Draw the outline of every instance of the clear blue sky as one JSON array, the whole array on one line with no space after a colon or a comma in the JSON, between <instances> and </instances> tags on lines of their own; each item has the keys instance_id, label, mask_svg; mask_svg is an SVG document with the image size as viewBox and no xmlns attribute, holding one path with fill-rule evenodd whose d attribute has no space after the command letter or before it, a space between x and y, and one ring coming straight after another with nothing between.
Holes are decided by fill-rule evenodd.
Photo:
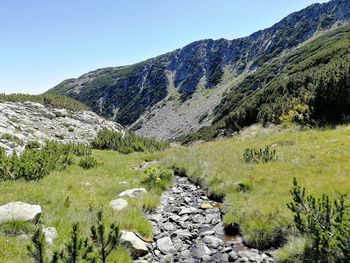
<instances>
[{"instance_id":1,"label":"clear blue sky","mask_svg":"<svg viewBox=\"0 0 350 263\"><path fill-rule=\"evenodd\" d=\"M248 35L256 31L270 26L292 12L297 11L313 3L322 2L313 0L166 0L31 0L1 0L0 11L0 92L42 93L67 78L76 77L93 69L109 66L127 65L168 52L197 40L211 38L226 38L231 39Z\"/></svg>"}]
</instances>

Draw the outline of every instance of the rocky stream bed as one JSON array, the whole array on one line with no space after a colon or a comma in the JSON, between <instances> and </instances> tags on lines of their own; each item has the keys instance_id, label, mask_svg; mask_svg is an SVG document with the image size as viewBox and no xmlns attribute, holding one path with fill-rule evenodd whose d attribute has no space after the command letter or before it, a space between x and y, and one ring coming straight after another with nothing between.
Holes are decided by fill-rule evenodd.
<instances>
[{"instance_id":1,"label":"rocky stream bed","mask_svg":"<svg viewBox=\"0 0 350 263\"><path fill-rule=\"evenodd\" d=\"M155 212L147 216L152 223L154 230L153 242L147 244L150 253L135 262L187 262L274 262L270 255L259 251L255 249L250 249L244 246L242 242L242 238L238 236L229 236L225 234L224 227L222 221L222 213L221 204L210 200L206 197L205 192L199 187L190 182L189 178L176 176L173 187L164 192L161 198L161 204Z\"/></svg>"}]
</instances>

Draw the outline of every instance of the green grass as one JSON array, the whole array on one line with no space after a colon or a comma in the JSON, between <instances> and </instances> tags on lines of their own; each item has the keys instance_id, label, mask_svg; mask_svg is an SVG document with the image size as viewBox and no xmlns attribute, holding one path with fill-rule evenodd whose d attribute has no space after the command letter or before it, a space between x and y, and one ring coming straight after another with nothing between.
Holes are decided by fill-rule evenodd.
<instances>
[{"instance_id":1,"label":"green grass","mask_svg":"<svg viewBox=\"0 0 350 263\"><path fill-rule=\"evenodd\" d=\"M227 223L239 223L245 239L249 243L257 247L264 248L279 242L285 238L285 229L291 226L293 220L292 215L286 205L291 199L290 192L293 177L297 178L301 185L305 186L309 193L319 197L323 192L332 196L346 195L349 200L350 179L350 150L350 126L341 126L334 129L317 129L300 131L296 128L283 129L279 127L266 129L256 127L245 130L241 136L201 144L188 148L172 149L167 158L167 162L183 168L194 181L201 182L206 181L209 186L209 191L217 195L226 194L225 204L226 214L223 220ZM271 149L276 150L277 160L272 162L255 164L246 163L243 158L244 150L248 148L263 148L270 145ZM243 183L251 185L249 191L240 191L238 185Z\"/></svg>"},{"instance_id":2,"label":"green grass","mask_svg":"<svg viewBox=\"0 0 350 263\"><path fill-rule=\"evenodd\" d=\"M333 196L345 195L349 202L350 176L350 139L350 126L340 126L336 128L304 130L295 127L289 128L275 127L263 129L259 126L253 126L243 131L238 136L200 144L190 147L172 148L163 152L122 154L115 151L105 151L93 150L92 156L104 164L87 170L78 166L79 158L75 157L74 164L61 172L54 172L40 180L33 182L21 180L0 182L0 205L13 201L19 201L41 205L43 210L41 221L46 226L56 227L59 235L52 248L57 249L68 238L73 222L79 221L84 235L89 235L89 226L95 222L96 213L102 209L108 223L116 222L124 229L138 232L146 238L152 238L152 227L143 212L154 210L159 204L159 191L155 188L141 198L129 199L129 208L119 212L113 212L109 205L110 201L117 198L118 193L127 189L141 186L145 176L142 172L129 169L140 164L145 160L160 159L167 166L175 165L184 170L193 180L208 186L209 193L217 196L224 195L225 223L238 223L247 242L259 248L265 248L285 240L288 244L278 252L281 259L287 258L288 254L299 254L302 244L294 241L292 227L293 219L287 205L291 200L290 192L293 177L297 177L299 184L305 186L309 194L319 196L323 193ZM1 262L30 262L25 247L29 240L12 234L28 231L25 225L11 223L0 227L0 254ZM263 148L267 146L276 151L277 160L265 163L245 163L243 154L246 148ZM126 250L121 248L111 257L119 262L132 262Z\"/></svg>"},{"instance_id":3,"label":"green grass","mask_svg":"<svg viewBox=\"0 0 350 263\"><path fill-rule=\"evenodd\" d=\"M8 181L0 183L0 205L13 201L20 201L35 204L40 204L43 210L43 214L41 218L43 225L57 227L58 237L52 248L57 249L69 236L73 222L79 221L84 235L89 236L89 228L95 221L96 214L101 208L104 212L106 221L110 223L115 222L120 223L120 229L135 231L147 238L152 237L152 227L149 221L144 217L143 209L152 210L159 204L159 197L151 191L142 198L129 201L129 207L125 210L118 212L113 212L109 205L110 201L117 198L118 193L129 188L139 187L142 179L142 172L130 169L131 167L138 166L145 160L153 160L162 157L162 153L137 153L126 155L111 151L93 151L92 156L104 164L87 170L78 166L79 159L75 157L75 163L62 172L53 172L48 176L38 181L32 182L20 181ZM0 262L30 262L25 247L30 241L22 237L17 237L5 233L0 225ZM111 257L119 262L132 262L127 251L121 248ZM3 228L17 231L18 227L10 225Z\"/></svg>"}]
</instances>

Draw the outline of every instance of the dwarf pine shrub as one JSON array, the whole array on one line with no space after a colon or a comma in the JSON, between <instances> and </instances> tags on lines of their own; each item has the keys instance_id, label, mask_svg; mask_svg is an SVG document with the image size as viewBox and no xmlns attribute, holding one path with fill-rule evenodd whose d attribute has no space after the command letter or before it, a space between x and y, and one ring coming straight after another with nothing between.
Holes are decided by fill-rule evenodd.
<instances>
[{"instance_id":1,"label":"dwarf pine shrub","mask_svg":"<svg viewBox=\"0 0 350 263\"><path fill-rule=\"evenodd\" d=\"M79 166L85 169L89 169L94 167L98 165L99 165L99 163L94 157L90 156L87 156L79 160Z\"/></svg>"},{"instance_id":2,"label":"dwarf pine shrub","mask_svg":"<svg viewBox=\"0 0 350 263\"><path fill-rule=\"evenodd\" d=\"M0 147L0 181L24 179L28 181L41 179L52 171L57 170L62 170L73 163L73 154L78 155L91 154L91 149L87 146L68 144L67 145L52 141L46 141L44 145L38 148L39 144L32 142L29 145L20 156L15 151L11 156L7 156L4 149Z\"/></svg>"},{"instance_id":3,"label":"dwarf pine shrub","mask_svg":"<svg viewBox=\"0 0 350 263\"><path fill-rule=\"evenodd\" d=\"M342 196L331 201L328 195L323 194L321 198L316 198L311 195L306 195L306 190L298 185L297 181L294 177L293 186L291 192L293 201L288 204L288 208L294 213L294 223L300 234L305 236L312 241L311 247L306 251L304 256L306 261L321 262L349 262L350 258L350 208L345 202L344 197Z\"/></svg>"},{"instance_id":4,"label":"dwarf pine shrub","mask_svg":"<svg viewBox=\"0 0 350 263\"><path fill-rule=\"evenodd\" d=\"M258 150L254 148L249 148L245 149L245 151L243 155L245 162L250 163L265 163L270 161L277 160L276 152L275 150L271 150L269 146L268 146L263 149L261 148Z\"/></svg>"},{"instance_id":5,"label":"dwarf pine shrub","mask_svg":"<svg viewBox=\"0 0 350 263\"><path fill-rule=\"evenodd\" d=\"M100 130L97 136L91 144L94 149L109 150L114 150L124 154L134 152L157 151L166 149L169 146L168 143L157 141L153 139L145 138L136 135L132 133L127 134L123 137L121 133L107 130Z\"/></svg>"}]
</instances>

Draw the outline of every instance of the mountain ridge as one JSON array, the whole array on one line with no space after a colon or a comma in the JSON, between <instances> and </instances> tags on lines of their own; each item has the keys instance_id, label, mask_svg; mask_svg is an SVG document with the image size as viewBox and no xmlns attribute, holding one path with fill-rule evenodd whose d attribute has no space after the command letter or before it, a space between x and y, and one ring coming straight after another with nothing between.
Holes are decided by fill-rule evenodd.
<instances>
[{"instance_id":1,"label":"mountain ridge","mask_svg":"<svg viewBox=\"0 0 350 263\"><path fill-rule=\"evenodd\" d=\"M97 113L111 118L124 125L129 126L142 135L154 137L161 139L172 139L211 124L215 108L219 103L224 94L230 87L219 89L228 78L234 84L241 78L268 64L270 60L296 47L316 34L348 23L350 19L350 0L334 0L323 4L314 4L302 10L291 14L269 28L258 31L246 37L231 40L223 39L214 40L210 39L196 41L180 49L128 66L104 68L87 73L76 79L70 79L62 82L47 93L56 93L70 96L87 104ZM166 113L172 117L167 125L163 125L156 120ZM195 109L198 102L207 99L203 111ZM161 134L154 132L152 127L159 126L167 132ZM152 109L162 104L166 109L156 112ZM177 123L184 123L188 127L183 130L177 128ZM193 107L187 107L187 113L184 104L193 104ZM146 122L154 122L153 126L147 127ZM202 93L208 97L203 99ZM196 115L190 112L196 110Z\"/></svg>"}]
</instances>

